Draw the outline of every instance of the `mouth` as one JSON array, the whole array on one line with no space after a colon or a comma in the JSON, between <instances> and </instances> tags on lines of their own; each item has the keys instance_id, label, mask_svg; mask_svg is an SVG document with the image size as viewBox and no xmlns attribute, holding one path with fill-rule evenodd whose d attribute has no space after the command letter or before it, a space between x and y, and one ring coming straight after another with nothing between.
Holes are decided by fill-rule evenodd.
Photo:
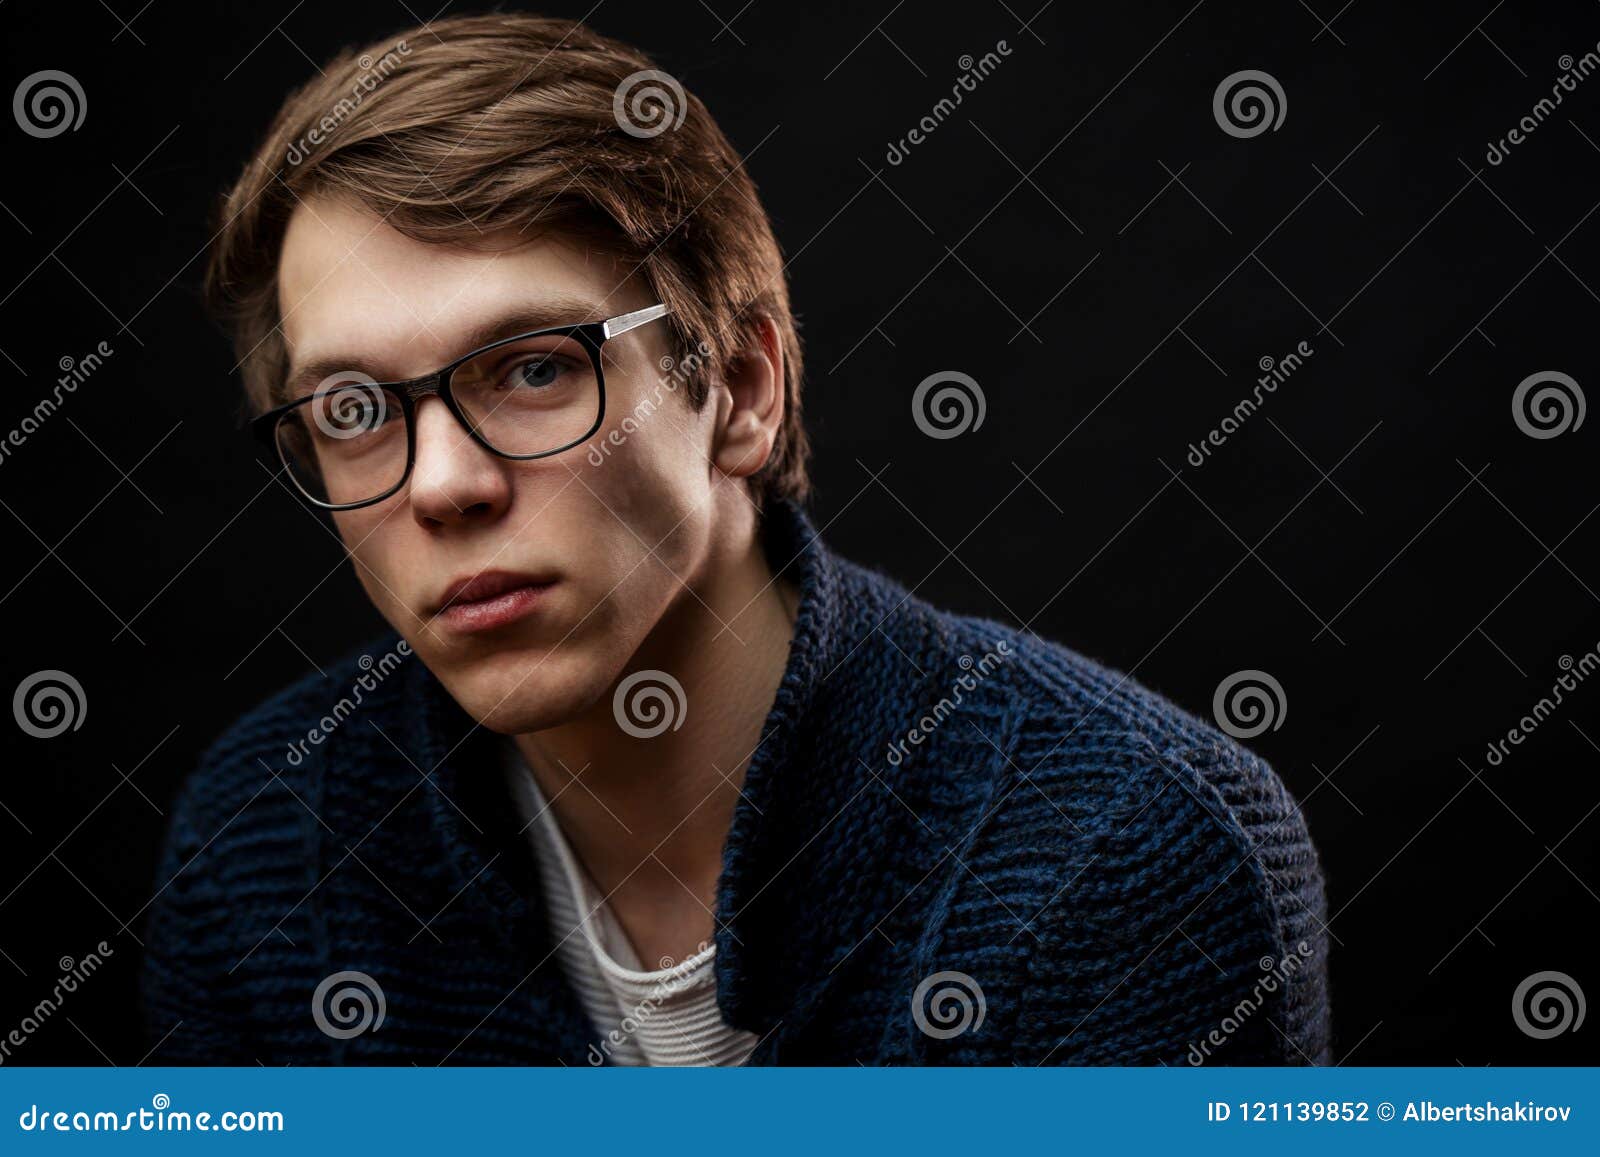
<instances>
[{"instance_id":1,"label":"mouth","mask_svg":"<svg viewBox=\"0 0 1600 1157\"><path fill-rule=\"evenodd\" d=\"M434 621L448 628L465 633L486 632L511 624L533 613L556 583L554 579L541 579L528 575L502 571L490 571L459 579L449 585L434 609Z\"/></svg>"}]
</instances>

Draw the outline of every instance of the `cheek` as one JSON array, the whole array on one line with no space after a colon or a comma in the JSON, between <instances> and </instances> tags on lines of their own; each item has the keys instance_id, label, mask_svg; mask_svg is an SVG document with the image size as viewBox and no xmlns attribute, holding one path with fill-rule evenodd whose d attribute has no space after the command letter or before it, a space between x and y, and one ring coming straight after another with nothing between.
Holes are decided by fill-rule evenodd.
<instances>
[{"instance_id":1,"label":"cheek","mask_svg":"<svg viewBox=\"0 0 1600 1157\"><path fill-rule=\"evenodd\" d=\"M643 550L640 540L669 564L686 550L695 537L693 530L708 512L711 489L711 467L705 455L709 440L709 408L693 412L682 398L669 396L657 410L641 418L632 410L609 422L605 430L591 445L591 452L574 460L574 468L580 472L583 492L595 502L602 527L634 544L633 556Z\"/></svg>"},{"instance_id":2,"label":"cheek","mask_svg":"<svg viewBox=\"0 0 1600 1157\"><path fill-rule=\"evenodd\" d=\"M398 572L402 551L398 542L405 529L408 516L401 503L386 503L380 506L332 516L340 538L351 557L356 575L372 602L398 630L408 634L410 613L402 614L404 605L400 598L406 590Z\"/></svg>"}]
</instances>

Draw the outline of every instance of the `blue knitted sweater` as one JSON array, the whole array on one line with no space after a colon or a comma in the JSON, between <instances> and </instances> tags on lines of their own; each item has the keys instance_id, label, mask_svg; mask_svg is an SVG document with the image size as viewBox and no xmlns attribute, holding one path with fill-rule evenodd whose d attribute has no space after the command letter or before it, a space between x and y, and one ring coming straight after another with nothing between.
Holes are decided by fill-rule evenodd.
<instances>
[{"instance_id":1,"label":"blue knitted sweater","mask_svg":"<svg viewBox=\"0 0 1600 1157\"><path fill-rule=\"evenodd\" d=\"M801 590L790 656L726 842L717 906L717 996L726 1021L761 1038L751 1064L1312 1063L1329 1059L1324 896L1318 862L1297 806L1264 762L1125 678L1029 633L933 610L890 581L831 555L798 510L778 505L766 517L767 552ZM378 679L359 658L290 688L241 719L212 748L179 794L147 927L146 1008L158 1063L587 1064L605 1027L591 1024L553 954L531 854L496 761L502 740L475 726L415 657ZM312 1001L324 979L343 971L363 972L382 993L383 1021L351 1036ZM392 637L367 649L375 657L396 647ZM351 713L347 688L366 686Z\"/></svg>"}]
</instances>

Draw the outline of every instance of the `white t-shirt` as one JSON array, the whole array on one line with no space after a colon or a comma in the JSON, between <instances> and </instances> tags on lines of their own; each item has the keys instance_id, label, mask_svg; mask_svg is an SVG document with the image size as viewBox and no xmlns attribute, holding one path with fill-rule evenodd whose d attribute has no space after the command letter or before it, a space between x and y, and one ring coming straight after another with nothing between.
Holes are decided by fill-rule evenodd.
<instances>
[{"instance_id":1,"label":"white t-shirt","mask_svg":"<svg viewBox=\"0 0 1600 1157\"><path fill-rule=\"evenodd\" d=\"M623 928L572 851L519 751L510 743L505 771L536 857L556 955L600 1038L586 1058L591 1064L610 1063L635 1066L743 1065L758 1042L756 1035L727 1026L716 1003L715 943L705 945L686 960L661 959L652 970L643 968Z\"/></svg>"}]
</instances>

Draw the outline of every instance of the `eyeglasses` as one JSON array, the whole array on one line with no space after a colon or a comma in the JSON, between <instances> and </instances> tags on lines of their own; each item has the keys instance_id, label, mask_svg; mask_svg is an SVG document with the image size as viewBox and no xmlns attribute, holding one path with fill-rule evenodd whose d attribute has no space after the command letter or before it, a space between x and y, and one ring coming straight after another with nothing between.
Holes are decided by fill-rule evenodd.
<instances>
[{"instance_id":1,"label":"eyeglasses","mask_svg":"<svg viewBox=\"0 0 1600 1157\"><path fill-rule=\"evenodd\" d=\"M601 321L543 329L506 338L473 351L437 372L401 382L380 383L357 371L334 374L307 396L262 414L250 423L255 434L275 453L300 491L313 503L329 510L351 510L378 503L398 492L408 481L416 455L416 406L426 396L437 395L475 443L501 458L523 461L553 456L584 442L600 428L606 408L601 349L607 341L667 315L669 306L659 304Z\"/></svg>"}]
</instances>

